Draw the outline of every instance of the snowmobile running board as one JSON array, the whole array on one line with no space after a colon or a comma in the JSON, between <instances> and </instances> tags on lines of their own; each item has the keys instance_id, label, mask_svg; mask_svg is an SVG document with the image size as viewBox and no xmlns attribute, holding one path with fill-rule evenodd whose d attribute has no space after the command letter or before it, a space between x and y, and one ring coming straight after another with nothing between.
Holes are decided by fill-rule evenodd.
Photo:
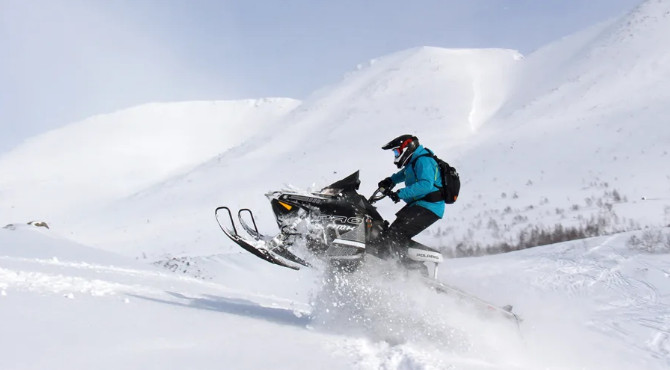
<instances>
[{"instance_id":1,"label":"snowmobile running board","mask_svg":"<svg viewBox=\"0 0 670 370\"><path fill-rule=\"evenodd\" d=\"M291 253L283 247L278 247L271 249L266 248L267 243L259 238L263 237L258 232L254 218L250 210L246 209L241 210L237 213L241 221L241 212L246 211L250 214L254 228L255 233L251 232L251 228L242 222L245 229L256 239L256 243L250 241L239 235L231 212L228 207L223 206L215 208L215 218L221 229L226 235L230 239L239 246L256 256L273 264L297 270L299 270L302 266L309 267L308 263ZM232 229L223 226L219 219L219 211L226 210Z\"/></svg>"}]
</instances>

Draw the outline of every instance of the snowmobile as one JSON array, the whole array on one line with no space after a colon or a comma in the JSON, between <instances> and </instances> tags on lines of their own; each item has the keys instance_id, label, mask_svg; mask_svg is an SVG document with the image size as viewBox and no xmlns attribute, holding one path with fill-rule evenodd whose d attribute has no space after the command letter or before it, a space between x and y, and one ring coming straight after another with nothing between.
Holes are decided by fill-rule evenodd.
<instances>
[{"instance_id":1,"label":"snowmobile","mask_svg":"<svg viewBox=\"0 0 670 370\"><path fill-rule=\"evenodd\" d=\"M312 255L320 257L332 266L345 271L355 270L367 258L381 258L386 257L375 243L389 225L374 207L375 203L389 195L391 189L378 188L368 199L357 192L360 185L359 170L352 174L316 192L284 191L275 191L265 194L270 201L280 233L272 237L260 234L253 213L249 208L240 209L237 214L239 223L250 238L246 238L238 233L231 210L227 206L216 207L215 212L216 220L223 232L235 243L252 254L273 264L296 270L312 265L291 250L302 248ZM454 287L445 284L437 280L438 265L443 261L443 255L438 251L411 239L401 255L395 254L405 269L419 271L424 282L439 292L448 294L509 318L518 323L519 318L511 310L511 306L498 307ZM229 227L222 224L221 218L228 218Z\"/></svg>"}]
</instances>

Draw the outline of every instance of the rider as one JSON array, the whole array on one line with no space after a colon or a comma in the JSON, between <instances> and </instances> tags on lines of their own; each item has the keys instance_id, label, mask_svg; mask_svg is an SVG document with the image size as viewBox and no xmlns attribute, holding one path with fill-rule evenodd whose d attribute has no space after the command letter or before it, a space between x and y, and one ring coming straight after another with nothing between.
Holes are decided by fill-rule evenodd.
<instances>
[{"instance_id":1,"label":"rider","mask_svg":"<svg viewBox=\"0 0 670 370\"><path fill-rule=\"evenodd\" d=\"M411 135L402 135L385 144L381 149L392 150L395 156L394 162L400 171L380 181L378 186L383 189L394 202L402 200L407 204L396 213L396 219L381 236L378 249L381 257L386 257L391 251L395 251L404 259L407 243L410 239L443 217L445 204L442 198L440 190L442 182L437 163L429 150L419 144L418 137ZM405 182L405 187L396 192L392 191L393 187L400 182Z\"/></svg>"}]
</instances>

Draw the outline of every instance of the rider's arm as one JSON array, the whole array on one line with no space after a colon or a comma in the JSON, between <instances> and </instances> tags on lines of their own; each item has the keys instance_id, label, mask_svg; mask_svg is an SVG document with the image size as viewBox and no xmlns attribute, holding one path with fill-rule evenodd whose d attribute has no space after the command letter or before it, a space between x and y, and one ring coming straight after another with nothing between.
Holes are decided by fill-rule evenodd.
<instances>
[{"instance_id":1,"label":"rider's arm","mask_svg":"<svg viewBox=\"0 0 670 370\"><path fill-rule=\"evenodd\" d=\"M404 168L392 175L391 175L390 179L391 178L394 184L397 184L405 181L405 168Z\"/></svg>"},{"instance_id":2,"label":"rider's arm","mask_svg":"<svg viewBox=\"0 0 670 370\"><path fill-rule=\"evenodd\" d=\"M435 190L435 186L434 185L439 174L437 165L435 161L428 157L423 157L418 159L414 165L414 170L416 174L417 182L398 191L398 196L403 200L409 202L420 199L424 197Z\"/></svg>"}]
</instances>

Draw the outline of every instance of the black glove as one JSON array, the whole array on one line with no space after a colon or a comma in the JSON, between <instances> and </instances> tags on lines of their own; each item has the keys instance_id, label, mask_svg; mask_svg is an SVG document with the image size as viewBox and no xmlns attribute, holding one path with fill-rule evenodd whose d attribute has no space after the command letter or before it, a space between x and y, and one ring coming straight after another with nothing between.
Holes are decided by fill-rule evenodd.
<instances>
[{"instance_id":1,"label":"black glove","mask_svg":"<svg viewBox=\"0 0 670 370\"><path fill-rule=\"evenodd\" d=\"M389 192L388 195L391 199L392 200L396 203L398 203L400 200L398 193L399 192Z\"/></svg>"},{"instance_id":2,"label":"black glove","mask_svg":"<svg viewBox=\"0 0 670 370\"><path fill-rule=\"evenodd\" d=\"M389 189L389 190L393 188L394 186L393 180L389 177L387 177L379 182L378 185L379 188Z\"/></svg>"}]
</instances>

